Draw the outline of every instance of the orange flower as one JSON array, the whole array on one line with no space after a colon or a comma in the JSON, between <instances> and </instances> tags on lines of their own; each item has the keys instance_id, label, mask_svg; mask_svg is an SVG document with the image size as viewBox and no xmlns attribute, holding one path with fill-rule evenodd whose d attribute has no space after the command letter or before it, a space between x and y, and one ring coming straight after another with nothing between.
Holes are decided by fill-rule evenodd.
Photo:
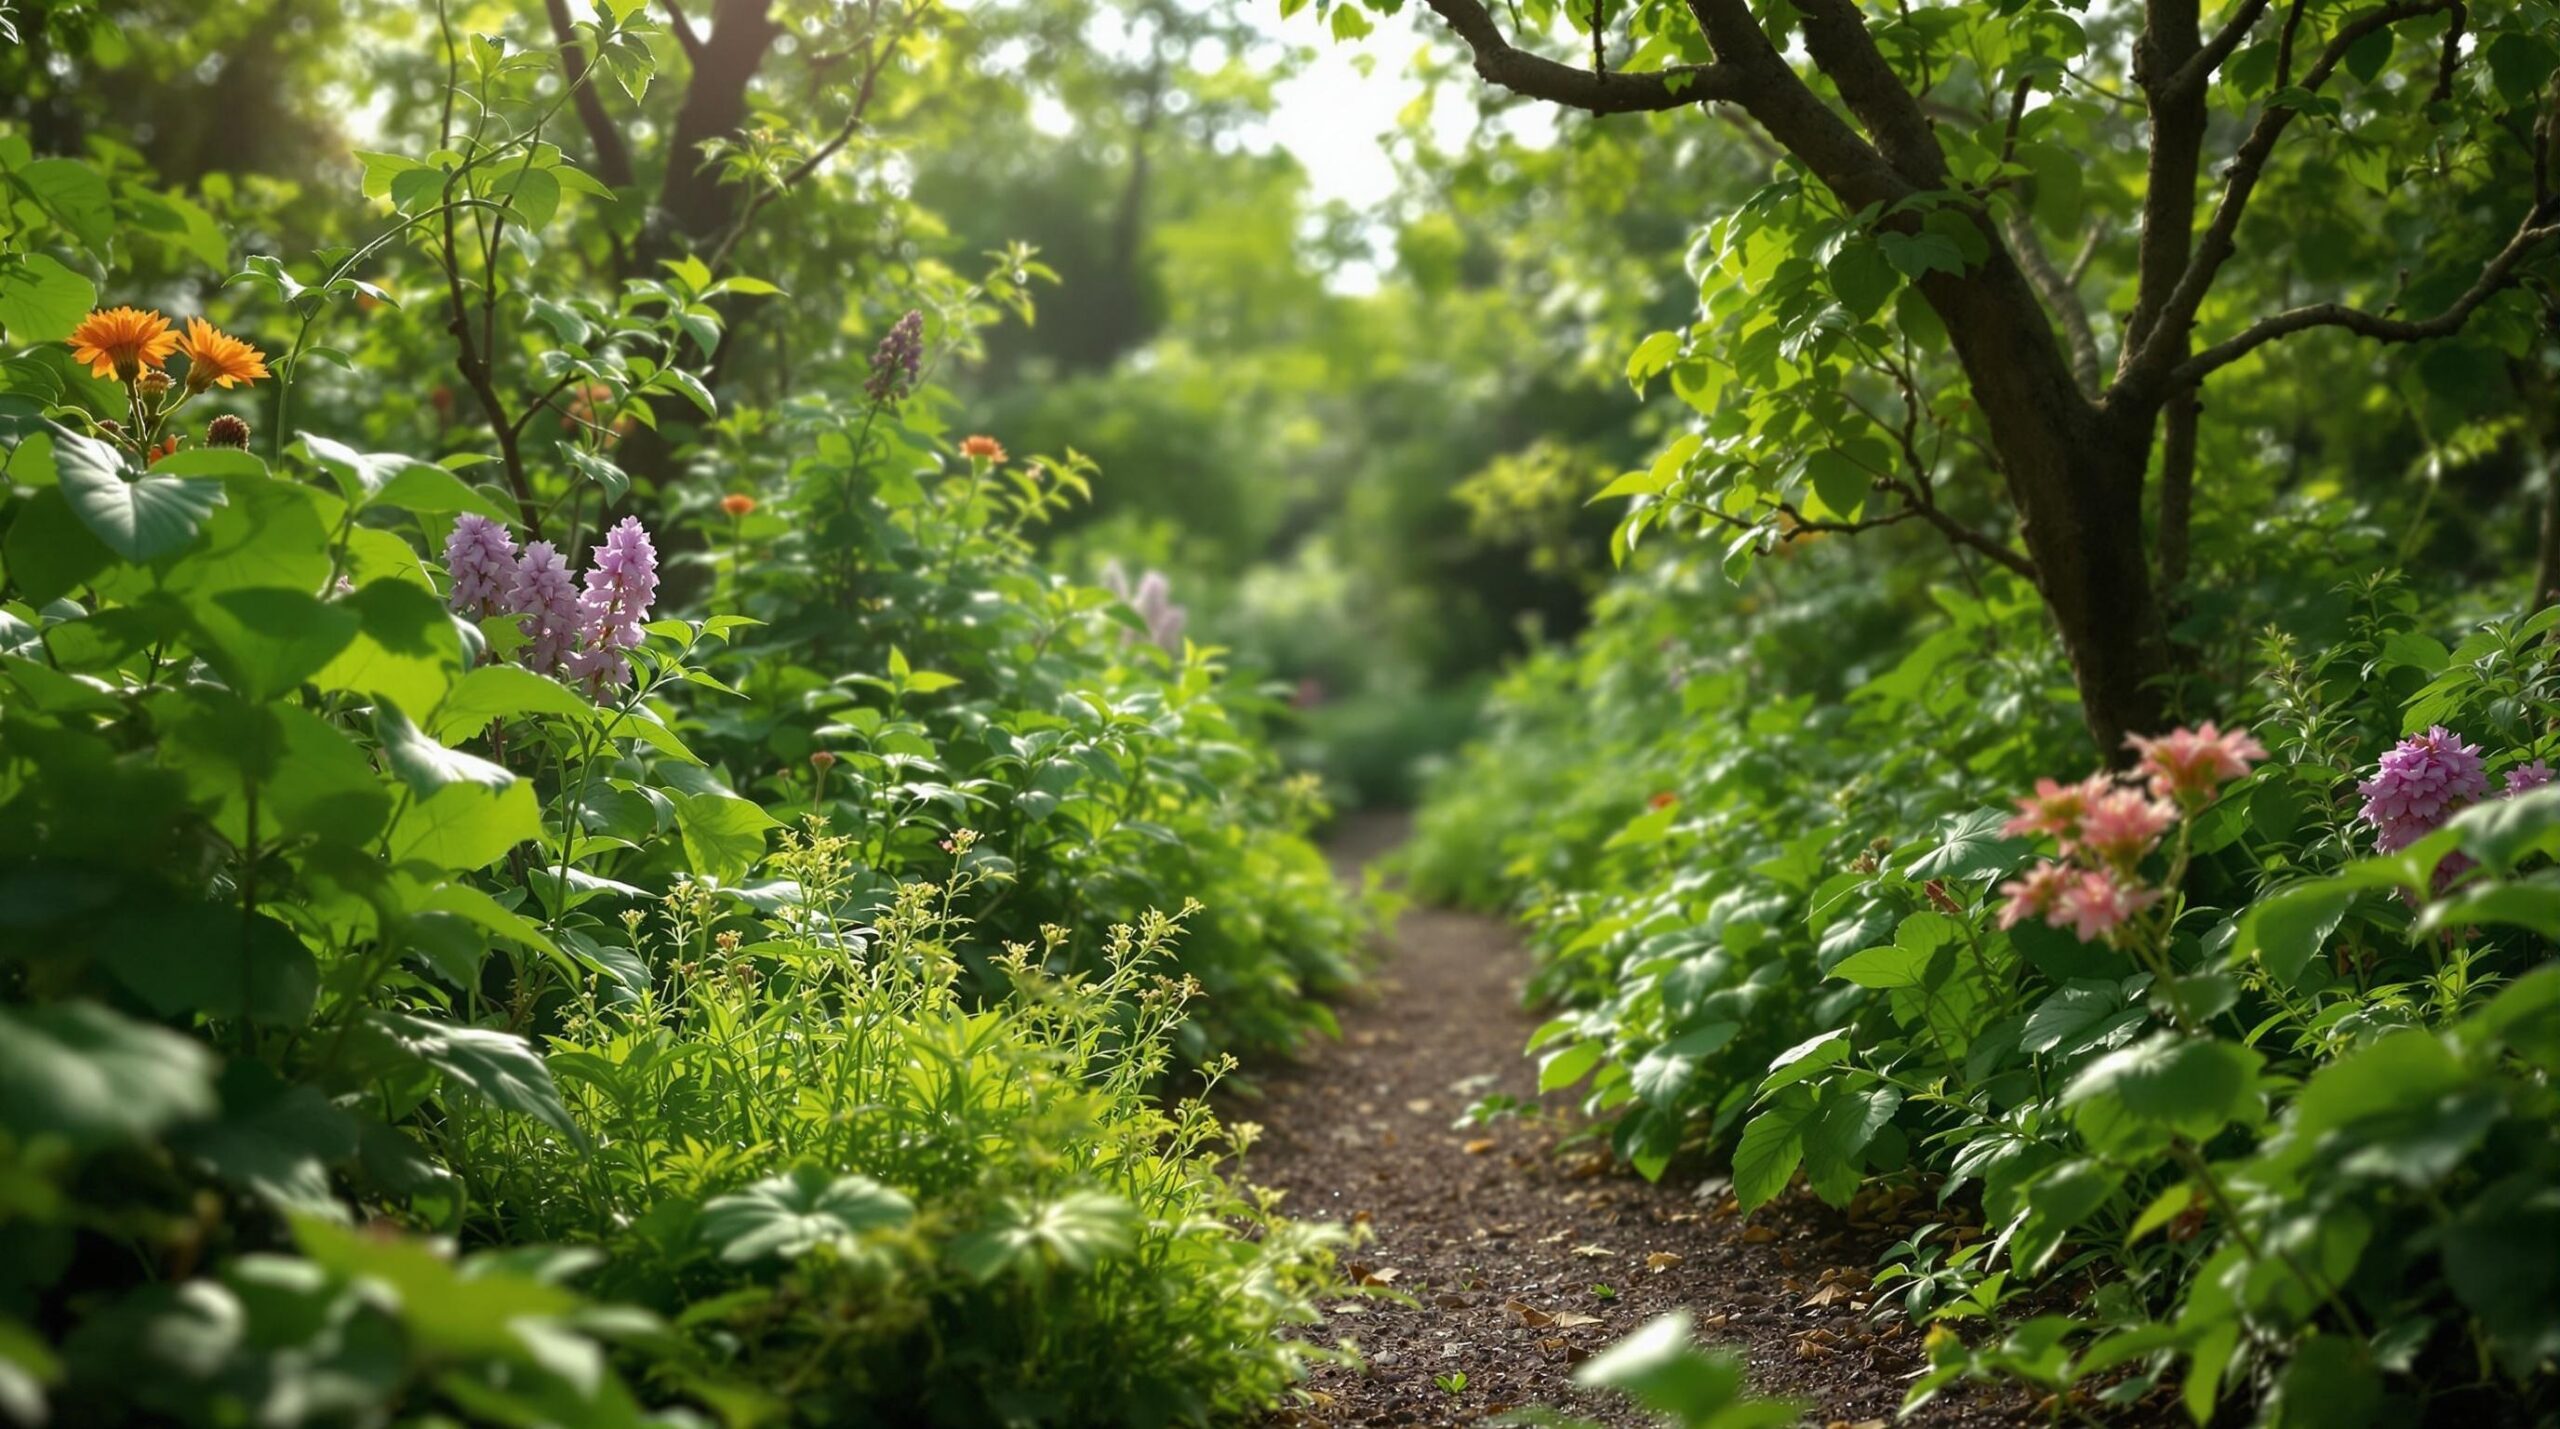
<instances>
[{"instance_id":1,"label":"orange flower","mask_svg":"<svg viewBox=\"0 0 2560 1429\"><path fill-rule=\"evenodd\" d=\"M752 496L741 493L733 493L724 496L720 503L722 509L732 517L742 517L755 509L758 503Z\"/></svg>"},{"instance_id":2,"label":"orange flower","mask_svg":"<svg viewBox=\"0 0 2560 1429\"><path fill-rule=\"evenodd\" d=\"M155 464L160 460L176 453L179 448L179 438L171 434L160 443L154 445L147 454L146 464Z\"/></svg>"},{"instance_id":3,"label":"orange flower","mask_svg":"<svg viewBox=\"0 0 2560 1429\"><path fill-rule=\"evenodd\" d=\"M189 319L185 337L176 343L177 350L189 359L187 382L190 393L200 393L210 386L231 387L236 383L247 384L269 376L263 353L243 341L220 332L199 317Z\"/></svg>"},{"instance_id":4,"label":"orange flower","mask_svg":"<svg viewBox=\"0 0 2560 1429\"><path fill-rule=\"evenodd\" d=\"M132 382L144 368L160 368L180 341L169 329L168 321L155 311L122 307L94 311L76 327L69 341L76 361L89 365L94 376Z\"/></svg>"},{"instance_id":5,"label":"orange flower","mask_svg":"<svg viewBox=\"0 0 2560 1429\"><path fill-rule=\"evenodd\" d=\"M995 438L985 435L972 435L963 439L959 445L959 454L973 461L983 460L992 465L1003 465L1009 457L1002 445Z\"/></svg>"}]
</instances>

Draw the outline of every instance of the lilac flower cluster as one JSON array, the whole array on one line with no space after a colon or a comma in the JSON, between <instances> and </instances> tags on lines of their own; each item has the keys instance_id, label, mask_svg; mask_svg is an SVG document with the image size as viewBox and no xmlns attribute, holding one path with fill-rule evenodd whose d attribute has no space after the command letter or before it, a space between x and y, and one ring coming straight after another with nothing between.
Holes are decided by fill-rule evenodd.
<instances>
[{"instance_id":1,"label":"lilac flower cluster","mask_svg":"<svg viewBox=\"0 0 2560 1429\"><path fill-rule=\"evenodd\" d=\"M923 320L920 312L911 309L895 323L877 346L871 360L871 375L865 385L865 391L874 402L895 403L910 395L920 375L923 352Z\"/></svg>"},{"instance_id":2,"label":"lilac flower cluster","mask_svg":"<svg viewBox=\"0 0 2560 1429\"><path fill-rule=\"evenodd\" d=\"M505 528L483 516L464 514L445 545L446 563L453 582L448 605L466 618L519 617L525 640L518 657L529 670L579 681L594 698L631 680L627 650L638 646L657 590L657 552L637 518L627 518L609 531L581 590L554 544L544 541L527 542L520 555Z\"/></svg>"},{"instance_id":3,"label":"lilac flower cluster","mask_svg":"<svg viewBox=\"0 0 2560 1429\"><path fill-rule=\"evenodd\" d=\"M1160 571L1146 571L1133 589L1122 566L1114 560L1106 563L1099 579L1101 586L1135 609L1145 624L1150 638L1169 654L1180 655L1188 609L1171 601L1169 581Z\"/></svg>"},{"instance_id":4,"label":"lilac flower cluster","mask_svg":"<svg viewBox=\"0 0 2560 1429\"><path fill-rule=\"evenodd\" d=\"M2383 756L2373 777L2356 786L2365 801L2357 816L2376 830L2376 848L2383 853L2397 852L2444 823L2454 813L2489 794L2489 786L2479 749L2443 727L2437 726L2404 740Z\"/></svg>"}]
</instances>

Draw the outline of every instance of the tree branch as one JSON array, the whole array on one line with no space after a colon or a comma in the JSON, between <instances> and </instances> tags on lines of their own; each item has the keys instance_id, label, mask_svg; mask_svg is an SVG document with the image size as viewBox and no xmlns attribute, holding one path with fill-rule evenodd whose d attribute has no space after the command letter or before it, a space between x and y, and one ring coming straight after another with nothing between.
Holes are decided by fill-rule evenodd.
<instances>
[{"instance_id":1,"label":"tree branch","mask_svg":"<svg viewBox=\"0 0 2560 1429\"><path fill-rule=\"evenodd\" d=\"M2534 228L2530 218L2486 265L2473 285L2438 314L2422 319L2399 319L2332 303L2297 307L2262 320L2229 339L2197 353L2172 371L2172 383L2191 383L2235 361L2267 342L2316 327L2339 327L2382 342L2403 343L2448 336L2460 330L2476 308L2517 279L2517 269L2538 245L2560 236L2560 222Z\"/></svg>"},{"instance_id":2,"label":"tree branch","mask_svg":"<svg viewBox=\"0 0 2560 1429\"><path fill-rule=\"evenodd\" d=\"M1946 162L1934 130L1917 99L1885 59L1854 0L1799 0L1798 7L1805 44L1816 65L1827 75L1882 154L1904 178L1922 189L1946 188Z\"/></svg>"},{"instance_id":3,"label":"tree branch","mask_svg":"<svg viewBox=\"0 0 2560 1429\"><path fill-rule=\"evenodd\" d=\"M2237 229L2260 177L2279 140L2300 111L2287 106L2263 109L2227 167L2224 192L2203 235L2156 315L2137 336L2130 333L2119 367L2117 390L2110 398L2140 405L2160 400L2176 374L2192 364L2187 357L2191 324L2221 267L2235 250ZM2461 0L2400 0L2366 13L2340 27L2299 82L2302 89L2315 93L2339 67L2348 51L2365 36L2400 21L2450 9Z\"/></svg>"},{"instance_id":4,"label":"tree branch","mask_svg":"<svg viewBox=\"0 0 2560 1429\"><path fill-rule=\"evenodd\" d=\"M2021 210L2011 205L2003 215L2004 230L2026 276L2063 331L2073 373L2084 395L2094 396L2102 382L2101 358L2094 330L2077 290L2077 279L2056 269L2033 229L2032 220Z\"/></svg>"},{"instance_id":5,"label":"tree branch","mask_svg":"<svg viewBox=\"0 0 2560 1429\"><path fill-rule=\"evenodd\" d=\"M589 65L582 46L578 42L567 0L544 0L558 50L566 84L573 93L574 107L593 147L596 176L609 187L620 189L633 184L633 166L628 144L604 108L597 86L587 82Z\"/></svg>"},{"instance_id":6,"label":"tree branch","mask_svg":"<svg viewBox=\"0 0 2560 1429\"><path fill-rule=\"evenodd\" d=\"M669 17L670 30L690 60L699 61L704 42L677 0L662 0Z\"/></svg>"},{"instance_id":7,"label":"tree branch","mask_svg":"<svg viewBox=\"0 0 2560 1429\"><path fill-rule=\"evenodd\" d=\"M1680 66L1658 71L1612 74L1577 68L1510 45L1480 0L1428 0L1429 5L1472 52L1475 71L1486 81L1516 93L1597 114L1661 111L1738 98L1735 74L1723 64Z\"/></svg>"},{"instance_id":8,"label":"tree branch","mask_svg":"<svg viewBox=\"0 0 2560 1429\"><path fill-rule=\"evenodd\" d=\"M2183 65L2175 80L2182 85L2203 86L2237 48L2268 8L2269 0L2243 0L2242 4L2208 42Z\"/></svg>"}]
</instances>

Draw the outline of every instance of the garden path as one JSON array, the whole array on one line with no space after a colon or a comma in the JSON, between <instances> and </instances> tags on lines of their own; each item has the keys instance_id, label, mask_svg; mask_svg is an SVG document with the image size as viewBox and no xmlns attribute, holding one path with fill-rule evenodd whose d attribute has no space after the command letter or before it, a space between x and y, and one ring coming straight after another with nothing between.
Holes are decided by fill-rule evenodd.
<instances>
[{"instance_id":1,"label":"garden path","mask_svg":"<svg viewBox=\"0 0 2560 1429\"><path fill-rule=\"evenodd\" d=\"M1626 1407L1573 1388L1569 1375L1578 1362L1660 1313L1688 1307L1706 1340L1743 1347L1758 1389L1805 1398L1810 1425L1884 1429L1922 1357L1916 1334L1895 1318L1880 1328L1862 1312L1877 1250L1929 1207L1861 1204L1847 1218L1793 1195L1743 1223L1721 1179L1680 1167L1651 1185L1613 1165L1602 1142L1571 1140L1570 1095L1546 1097L1539 1116L1454 1128L1466 1106L1491 1092L1535 1099L1535 1067L1521 1052L1535 1021L1519 1000L1530 957L1502 920L1418 906L1404 911L1369 996L1342 1009L1343 1040L1262 1078L1260 1099L1229 1110L1266 1128L1244 1167L1251 1181L1286 1190L1289 1214L1363 1225L1369 1239L1346 1256L1380 1293L1332 1305L1312 1338L1356 1341L1366 1365L1319 1365L1302 1404L1274 1417L1278 1426L1462 1425L1541 1401L1619 1425L1647 1422ZM1945 1398L1908 1422L1937 1426L2025 1425L2036 1417L2018 1395ZM1351 880L1403 838L1400 817L1353 820L1331 846L1338 873Z\"/></svg>"}]
</instances>

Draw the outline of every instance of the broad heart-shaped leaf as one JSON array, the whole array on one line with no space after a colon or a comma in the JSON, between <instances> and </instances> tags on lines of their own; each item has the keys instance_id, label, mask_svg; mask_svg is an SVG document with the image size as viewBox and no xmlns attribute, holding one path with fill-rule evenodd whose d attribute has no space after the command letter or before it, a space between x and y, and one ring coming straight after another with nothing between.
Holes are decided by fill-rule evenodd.
<instances>
[{"instance_id":1,"label":"broad heart-shaped leaf","mask_svg":"<svg viewBox=\"0 0 2560 1429\"><path fill-rule=\"evenodd\" d=\"M1987 879L2002 876L2014 869L2024 856L2027 846L2023 841L2003 836L2000 832L2005 817L1997 810L1979 810L1941 820L1936 845L1914 858L1907 870L1912 878L1952 880Z\"/></svg>"},{"instance_id":2,"label":"broad heart-shaped leaf","mask_svg":"<svg viewBox=\"0 0 2560 1429\"><path fill-rule=\"evenodd\" d=\"M346 1213L330 1191L327 1166L354 1158L358 1149L358 1124L312 1086L287 1083L260 1061L234 1060L220 1078L221 1111L217 1120L183 1130L175 1139L178 1149L202 1162L216 1174L278 1206L342 1220Z\"/></svg>"},{"instance_id":3,"label":"broad heart-shaped leaf","mask_svg":"<svg viewBox=\"0 0 2560 1429\"><path fill-rule=\"evenodd\" d=\"M489 664L472 669L453 686L436 709L428 726L440 740L479 733L495 720L548 716L562 717L578 724L592 723L598 713L591 702L558 681L515 665Z\"/></svg>"},{"instance_id":4,"label":"broad heart-shaped leaf","mask_svg":"<svg viewBox=\"0 0 2560 1429\"><path fill-rule=\"evenodd\" d=\"M228 499L221 480L143 474L129 480L120 451L112 446L58 425L54 431L55 458L61 491L74 513L114 554L139 565L186 546L198 536L214 510Z\"/></svg>"},{"instance_id":5,"label":"broad heart-shaped leaf","mask_svg":"<svg viewBox=\"0 0 2560 1429\"><path fill-rule=\"evenodd\" d=\"M115 213L108 182L90 163L68 158L41 158L17 167L11 178L31 195L96 257L105 260L115 234ZM20 341L36 340L20 334Z\"/></svg>"},{"instance_id":6,"label":"broad heart-shaped leaf","mask_svg":"<svg viewBox=\"0 0 2560 1429\"><path fill-rule=\"evenodd\" d=\"M1819 1104L1810 1090L1800 1085L1786 1088L1746 1125L1734 1155L1734 1190L1744 1215L1783 1191L1802 1156L1804 1130L1819 1111Z\"/></svg>"},{"instance_id":7,"label":"broad heart-shaped leaf","mask_svg":"<svg viewBox=\"0 0 2560 1429\"><path fill-rule=\"evenodd\" d=\"M114 556L74 512L67 498L57 489L39 488L23 503L0 544L0 560L5 560L10 578L29 602L44 603L68 594L112 564Z\"/></svg>"},{"instance_id":8,"label":"broad heart-shaped leaf","mask_svg":"<svg viewBox=\"0 0 2560 1429\"><path fill-rule=\"evenodd\" d=\"M766 832L779 824L753 801L716 794L679 794L674 796L679 830L688 859L696 873L732 882L742 879L765 854Z\"/></svg>"},{"instance_id":9,"label":"broad heart-shaped leaf","mask_svg":"<svg viewBox=\"0 0 2560 1429\"><path fill-rule=\"evenodd\" d=\"M403 1050L495 1106L540 1121L583 1146L585 1137L559 1098L553 1076L540 1054L522 1037L498 1030L437 1023L405 1014L375 1013L372 1021Z\"/></svg>"},{"instance_id":10,"label":"broad heart-shaped leaf","mask_svg":"<svg viewBox=\"0 0 2560 1429\"><path fill-rule=\"evenodd\" d=\"M394 773L423 799L455 784L476 785L496 792L515 782L516 776L503 766L459 750L450 749L425 734L394 705L387 702L376 704L374 724L384 757Z\"/></svg>"},{"instance_id":11,"label":"broad heart-shaped leaf","mask_svg":"<svg viewBox=\"0 0 2560 1429\"><path fill-rule=\"evenodd\" d=\"M229 693L202 684L153 697L148 703L159 735L158 758L184 776L189 795L210 810L216 828L236 843L244 844L254 835L249 824L253 792L259 842L306 836L342 845L361 843L379 831L391 802L367 758L335 725L291 704L251 704Z\"/></svg>"},{"instance_id":12,"label":"broad heart-shaped leaf","mask_svg":"<svg viewBox=\"0 0 2560 1429\"><path fill-rule=\"evenodd\" d=\"M426 720L465 671L463 640L449 612L433 593L394 579L370 583L338 603L356 612L362 625L355 639L312 678L321 689L391 700L414 720Z\"/></svg>"},{"instance_id":13,"label":"broad heart-shaped leaf","mask_svg":"<svg viewBox=\"0 0 2560 1429\"><path fill-rule=\"evenodd\" d=\"M11 348L65 340L95 303L96 291L87 279L43 254L0 255L0 331Z\"/></svg>"},{"instance_id":14,"label":"broad heart-shaped leaf","mask_svg":"<svg viewBox=\"0 0 2560 1429\"><path fill-rule=\"evenodd\" d=\"M201 1043L85 1001L38 1007L0 1008L0 1123L22 1140L39 1135L60 1135L80 1149L144 1140L176 1123L211 1114L215 1110L214 1059Z\"/></svg>"},{"instance_id":15,"label":"broad heart-shaped leaf","mask_svg":"<svg viewBox=\"0 0 2560 1429\"><path fill-rule=\"evenodd\" d=\"M310 950L292 929L261 913L248 915L235 906L157 900L123 905L103 915L92 941L102 961L137 998L165 1017L199 1012L233 1021L242 1017L269 1026L299 1027L309 1019L318 990L318 966Z\"/></svg>"},{"instance_id":16,"label":"broad heart-shaped leaf","mask_svg":"<svg viewBox=\"0 0 2560 1429\"><path fill-rule=\"evenodd\" d=\"M703 1240L719 1246L721 1259L740 1264L772 1257L794 1259L824 1244L851 1249L868 1235L905 1226L914 1216L914 1204L903 1194L861 1175L833 1176L817 1167L801 1167L785 1175L763 1180L705 1203L698 1223Z\"/></svg>"},{"instance_id":17,"label":"broad heart-shaped leaf","mask_svg":"<svg viewBox=\"0 0 2560 1429\"><path fill-rule=\"evenodd\" d=\"M2279 984L2290 988L2337 928L2358 889L2338 879L2320 879L2292 885L2254 903L2239 921L2234 949L2235 957L2254 957Z\"/></svg>"},{"instance_id":18,"label":"broad heart-shaped leaf","mask_svg":"<svg viewBox=\"0 0 2560 1429\"><path fill-rule=\"evenodd\" d=\"M2101 1145L2128 1143L2124 1118L2201 1142L2246 1110L2263 1058L2250 1048L2211 1037L2166 1031L2104 1056L2082 1071L2064 1091L2063 1104L2072 1107L2085 1135Z\"/></svg>"},{"instance_id":19,"label":"broad heart-shaped leaf","mask_svg":"<svg viewBox=\"0 0 2560 1429\"><path fill-rule=\"evenodd\" d=\"M421 862L443 871L471 871L492 863L520 843L541 837L540 809L529 783L519 780L497 789L473 783L452 783L423 798L415 799L402 811L389 836L389 852L393 862Z\"/></svg>"},{"instance_id":20,"label":"broad heart-shaped leaf","mask_svg":"<svg viewBox=\"0 0 2560 1429\"><path fill-rule=\"evenodd\" d=\"M1008 1272L1027 1280L1044 1279L1053 1269L1082 1273L1109 1256L1125 1253L1134 1243L1137 1212L1125 1199L1105 1192L1086 1190L1043 1202L1005 1196L991 1222L954 1240L947 1255L954 1268L982 1284Z\"/></svg>"},{"instance_id":21,"label":"broad heart-shaped leaf","mask_svg":"<svg viewBox=\"0 0 2560 1429\"><path fill-rule=\"evenodd\" d=\"M200 640L197 651L238 695L255 703L287 694L320 669L353 639L361 623L355 612L326 603L302 590L268 587L224 591L207 601L189 603Z\"/></svg>"},{"instance_id":22,"label":"broad heart-shaped leaf","mask_svg":"<svg viewBox=\"0 0 2560 1429\"><path fill-rule=\"evenodd\" d=\"M304 431L296 439L312 463L336 481L350 503L360 508L386 496L389 485L416 467L451 481L450 473L413 457L397 453L364 453L335 440ZM479 509L466 505L446 509Z\"/></svg>"}]
</instances>

